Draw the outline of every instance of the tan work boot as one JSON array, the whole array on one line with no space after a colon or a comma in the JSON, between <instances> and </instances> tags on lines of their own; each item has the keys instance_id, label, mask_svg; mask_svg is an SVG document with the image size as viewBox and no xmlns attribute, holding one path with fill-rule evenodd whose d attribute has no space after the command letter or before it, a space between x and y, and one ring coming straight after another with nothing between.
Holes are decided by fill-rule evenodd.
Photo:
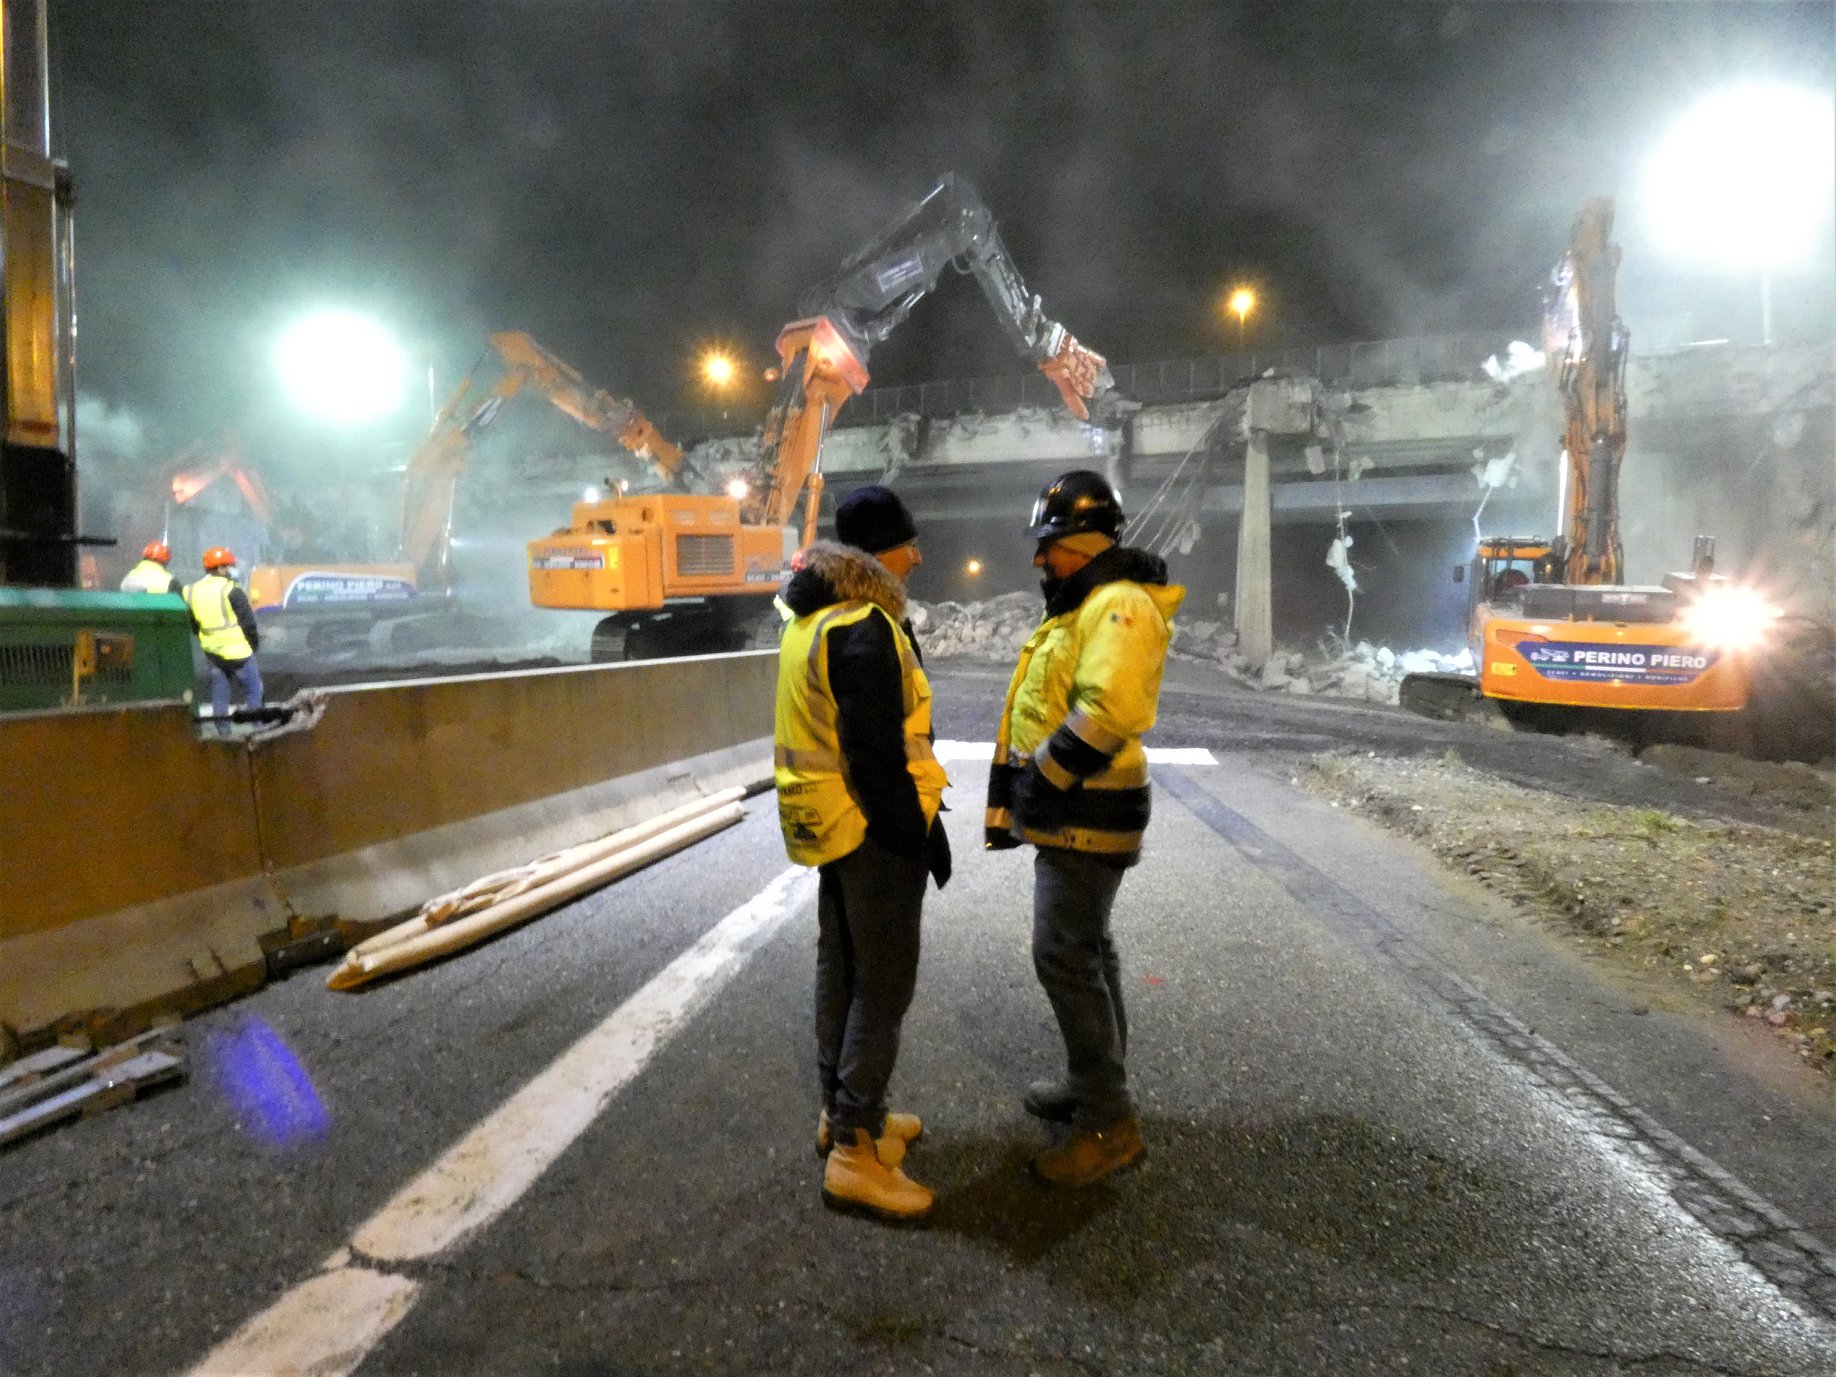
<instances>
[{"instance_id":1,"label":"tan work boot","mask_svg":"<svg viewBox=\"0 0 1836 1377\"><path fill-rule=\"evenodd\" d=\"M1068 1187L1086 1186L1138 1161L1146 1154L1140 1134L1138 1117L1132 1116L1102 1130L1076 1129L1065 1143L1039 1153L1033 1160L1033 1170L1043 1180L1052 1185Z\"/></svg>"},{"instance_id":2,"label":"tan work boot","mask_svg":"<svg viewBox=\"0 0 1836 1377\"><path fill-rule=\"evenodd\" d=\"M884 1136L896 1138L906 1145L922 1137L923 1124L917 1115L889 1111L885 1118ZM831 1135L828 1111L824 1109L820 1114L815 1144L818 1157L827 1156L831 1148Z\"/></svg>"},{"instance_id":3,"label":"tan work boot","mask_svg":"<svg viewBox=\"0 0 1836 1377\"><path fill-rule=\"evenodd\" d=\"M828 1156L823 1183L823 1201L832 1208L862 1212L892 1222L915 1221L929 1213L935 1200L933 1192L907 1177L899 1168L905 1152L905 1142L888 1134L876 1142L862 1129L854 1129L854 1143L837 1142Z\"/></svg>"}]
</instances>

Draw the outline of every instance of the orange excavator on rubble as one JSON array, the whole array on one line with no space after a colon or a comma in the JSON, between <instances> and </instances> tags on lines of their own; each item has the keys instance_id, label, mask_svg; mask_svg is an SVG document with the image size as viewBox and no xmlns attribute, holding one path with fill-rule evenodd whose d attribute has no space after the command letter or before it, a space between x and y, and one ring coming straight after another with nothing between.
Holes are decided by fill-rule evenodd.
<instances>
[{"instance_id":1,"label":"orange excavator on rubble","mask_svg":"<svg viewBox=\"0 0 1836 1377\"><path fill-rule=\"evenodd\" d=\"M493 376L483 360L462 380L407 463L401 496L399 558L384 564L339 561L257 566L250 573L250 599L259 616L283 611L318 610L334 619L341 612L366 627L373 621L432 614L452 595L451 543L454 496L474 442L508 402L525 392L540 396L586 429L612 435L627 449L668 477L683 469L683 457L632 404L586 382L578 372L525 333L501 331L488 338L499 367Z\"/></svg>"},{"instance_id":2,"label":"orange excavator on rubble","mask_svg":"<svg viewBox=\"0 0 1836 1377\"><path fill-rule=\"evenodd\" d=\"M1575 223L1571 248L1552 276L1544 328L1545 354L1563 401L1566 419L1561 471L1560 534L1551 537L1488 537L1480 540L1470 567L1455 570L1455 580L1469 578L1468 641L1477 668L1473 674L1412 673L1401 684L1402 705L1429 716L1461 716L1476 699L1492 700L1512 720L1556 728L1590 722L1590 709L1730 715L1748 704L1751 655L1766 641L1772 615L1759 593L1713 573L1713 539L1697 536L1690 574L1667 574L1660 585L1625 585L1619 525L1619 474L1627 438L1625 372L1630 338L1616 312L1614 283L1621 250L1611 240L1614 204L1609 197L1589 201Z\"/></svg>"},{"instance_id":3,"label":"orange excavator on rubble","mask_svg":"<svg viewBox=\"0 0 1836 1377\"><path fill-rule=\"evenodd\" d=\"M86 586L113 588L133 562L133 554L145 540L166 544L178 553L178 573L184 578L207 546L244 544L256 531L266 532L275 520L273 500L264 481L233 436L226 436L213 447L195 443L164 467L146 476L145 485L127 493L127 507L117 518L123 534L112 561L97 560L85 576ZM220 492L219 483L233 486L240 498L240 511L235 502L197 501L206 492Z\"/></svg>"},{"instance_id":4,"label":"orange excavator on rubble","mask_svg":"<svg viewBox=\"0 0 1836 1377\"><path fill-rule=\"evenodd\" d=\"M946 174L935 188L845 262L837 274L799 302L799 316L777 335L777 391L767 416L757 459L725 496L670 492L576 503L570 526L527 546L531 602L540 607L606 612L594 636L594 659L610 658L620 646L625 659L736 649L747 643L775 593L793 553L813 538L820 504L822 445L843 403L866 388L870 350L895 330L953 264L973 273L1015 348L1054 381L1068 409L1081 420L1106 401L1113 384L1104 360L1045 314L1012 265L989 211L968 181Z\"/></svg>"}]
</instances>

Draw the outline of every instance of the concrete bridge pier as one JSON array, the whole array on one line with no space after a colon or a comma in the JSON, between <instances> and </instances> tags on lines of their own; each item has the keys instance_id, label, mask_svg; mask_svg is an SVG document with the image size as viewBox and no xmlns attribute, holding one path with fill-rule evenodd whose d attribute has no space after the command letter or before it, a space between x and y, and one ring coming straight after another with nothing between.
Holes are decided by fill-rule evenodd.
<instances>
[{"instance_id":1,"label":"concrete bridge pier","mask_svg":"<svg viewBox=\"0 0 1836 1377\"><path fill-rule=\"evenodd\" d=\"M1257 670L1268 661L1273 649L1270 468L1267 430L1251 430L1246 450L1233 612L1239 651Z\"/></svg>"}]
</instances>

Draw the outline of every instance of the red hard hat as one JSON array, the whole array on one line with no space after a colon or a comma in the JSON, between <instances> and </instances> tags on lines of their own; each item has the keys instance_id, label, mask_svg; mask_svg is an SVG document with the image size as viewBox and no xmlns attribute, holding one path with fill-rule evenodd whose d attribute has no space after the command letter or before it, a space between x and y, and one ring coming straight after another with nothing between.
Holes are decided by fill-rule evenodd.
<instances>
[{"instance_id":1,"label":"red hard hat","mask_svg":"<svg viewBox=\"0 0 1836 1377\"><path fill-rule=\"evenodd\" d=\"M142 557L163 564L169 563L172 557L172 553L168 544L161 540L155 540L150 542L144 547Z\"/></svg>"},{"instance_id":2,"label":"red hard hat","mask_svg":"<svg viewBox=\"0 0 1836 1377\"><path fill-rule=\"evenodd\" d=\"M207 571L225 567L232 566L236 563L235 557L231 551L223 547L212 547L203 554L202 565Z\"/></svg>"}]
</instances>

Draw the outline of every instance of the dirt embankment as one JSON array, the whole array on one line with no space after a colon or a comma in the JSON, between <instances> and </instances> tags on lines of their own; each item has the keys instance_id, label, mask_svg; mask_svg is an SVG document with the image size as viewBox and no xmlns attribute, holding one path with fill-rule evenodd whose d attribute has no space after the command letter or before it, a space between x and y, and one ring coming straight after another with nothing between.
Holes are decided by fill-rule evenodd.
<instances>
[{"instance_id":1,"label":"dirt embankment","mask_svg":"<svg viewBox=\"0 0 1836 1377\"><path fill-rule=\"evenodd\" d=\"M1799 1056L1831 1078L1836 1077L1836 861L1830 837L1831 789L1827 776L1800 768L1773 781L1752 781L1747 762L1729 783L1782 790L1808 826L1788 829L1679 817L1661 809L1583 802L1509 782L1473 768L1451 749L1443 757L1402 759L1343 751L1316 755L1302 781L1338 806L1359 811L1426 844L1438 857L1586 943L1605 959L1666 977L1680 993L1757 1022L1793 1044ZM1711 768L1697 759L1686 768Z\"/></svg>"}]
</instances>

